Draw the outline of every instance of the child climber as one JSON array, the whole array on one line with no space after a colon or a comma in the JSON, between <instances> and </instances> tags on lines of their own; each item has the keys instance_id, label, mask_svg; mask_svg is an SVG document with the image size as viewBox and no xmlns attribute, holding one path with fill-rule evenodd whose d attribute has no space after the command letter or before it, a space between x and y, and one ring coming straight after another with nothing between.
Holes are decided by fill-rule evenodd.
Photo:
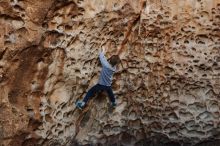
<instances>
[{"instance_id":1,"label":"child climber","mask_svg":"<svg viewBox=\"0 0 220 146\"><path fill-rule=\"evenodd\" d=\"M95 85L90 89L89 90L83 100L81 101L76 102L76 106L80 109L83 109L90 98L94 96L97 92L102 91L108 92L107 93L109 98L111 102L112 107L115 107L116 105L115 97L111 87L113 75L115 73L116 69L116 65L120 63L120 59L118 55L112 55L109 59L109 63L107 60L104 54L105 53L105 49L103 48L101 52L99 53L99 57L102 67L102 68L99 79L97 84Z\"/></svg>"}]
</instances>

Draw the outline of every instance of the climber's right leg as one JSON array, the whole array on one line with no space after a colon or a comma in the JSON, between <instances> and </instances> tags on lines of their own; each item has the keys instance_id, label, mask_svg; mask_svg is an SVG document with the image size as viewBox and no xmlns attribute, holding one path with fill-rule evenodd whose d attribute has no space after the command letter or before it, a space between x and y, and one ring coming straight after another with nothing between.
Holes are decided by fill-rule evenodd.
<instances>
[{"instance_id":1,"label":"climber's right leg","mask_svg":"<svg viewBox=\"0 0 220 146\"><path fill-rule=\"evenodd\" d=\"M111 102L112 107L115 108L117 104L116 103L115 95L114 94L112 90L112 87L110 86L106 86L106 90L108 94L108 96Z\"/></svg>"}]
</instances>

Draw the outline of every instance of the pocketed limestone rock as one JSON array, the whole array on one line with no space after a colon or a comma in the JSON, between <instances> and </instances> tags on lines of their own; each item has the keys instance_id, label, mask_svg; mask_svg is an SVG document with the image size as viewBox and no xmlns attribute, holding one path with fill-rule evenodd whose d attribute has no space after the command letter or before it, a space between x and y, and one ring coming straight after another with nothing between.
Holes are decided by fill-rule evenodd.
<instances>
[{"instance_id":1,"label":"pocketed limestone rock","mask_svg":"<svg viewBox=\"0 0 220 146\"><path fill-rule=\"evenodd\" d=\"M220 1L216 0L139 0L135 1L127 0L45 0L2 0L0 4L0 111L0 146L30 146L35 145L50 146L101 145L114 145L133 146L150 145L154 146L163 145L218 145L220 137L219 131L220 127L219 95L220 91ZM83 111L76 109L75 102L84 97L89 88L97 83L101 66L98 59L98 55L102 45L107 49L106 54L107 58L116 53L118 48L130 30L130 34L121 54L121 62L114 77L112 87L116 95L117 105L115 109L111 109L107 94L98 94L91 100ZM137 23L132 23L139 15ZM130 23L135 25L129 27Z\"/></svg>"}]
</instances>

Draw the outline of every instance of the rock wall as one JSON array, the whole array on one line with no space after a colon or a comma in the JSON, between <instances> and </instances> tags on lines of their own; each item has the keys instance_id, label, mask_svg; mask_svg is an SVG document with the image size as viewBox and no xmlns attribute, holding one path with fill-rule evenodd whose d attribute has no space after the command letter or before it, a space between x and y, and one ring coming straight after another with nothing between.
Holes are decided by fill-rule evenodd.
<instances>
[{"instance_id":1,"label":"rock wall","mask_svg":"<svg viewBox=\"0 0 220 146\"><path fill-rule=\"evenodd\" d=\"M31 146L35 145L48 146L61 146L94 144L92 145L121 145L125 146L134 145L138 146L147 145L196 145L218 145L220 137L220 56L220 0L133 0L16 0L0 0L0 116L0 146ZM107 49L107 57L111 56L124 39L130 22L140 14L140 20L132 26L130 35L121 55L122 63L118 68L118 72L115 74L112 86L117 98L118 106L114 110L109 107L109 102L106 94L102 93L93 98L84 111L79 111L74 104L78 99L82 99L90 87L96 83L99 75L100 65L97 57L100 50L100 45L104 45ZM141 3L145 3L142 9Z\"/></svg>"}]
</instances>

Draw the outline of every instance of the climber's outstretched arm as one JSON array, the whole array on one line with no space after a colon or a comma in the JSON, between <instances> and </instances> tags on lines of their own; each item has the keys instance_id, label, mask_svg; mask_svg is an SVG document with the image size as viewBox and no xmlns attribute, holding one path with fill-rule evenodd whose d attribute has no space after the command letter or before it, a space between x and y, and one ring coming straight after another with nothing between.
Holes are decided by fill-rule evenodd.
<instances>
[{"instance_id":1,"label":"climber's outstretched arm","mask_svg":"<svg viewBox=\"0 0 220 146\"><path fill-rule=\"evenodd\" d=\"M105 54L105 48L102 48L102 50L99 54L99 58L102 65L103 66L108 67L109 65L109 64L104 54Z\"/></svg>"}]
</instances>

